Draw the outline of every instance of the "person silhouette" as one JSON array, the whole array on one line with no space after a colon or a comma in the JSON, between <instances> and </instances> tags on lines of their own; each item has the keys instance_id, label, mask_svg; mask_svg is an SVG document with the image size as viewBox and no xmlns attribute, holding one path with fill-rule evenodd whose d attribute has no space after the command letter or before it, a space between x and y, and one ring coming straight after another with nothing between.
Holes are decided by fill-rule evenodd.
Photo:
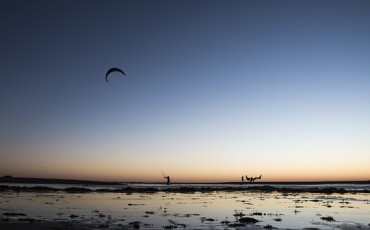
<instances>
[{"instance_id":1,"label":"person silhouette","mask_svg":"<svg viewBox=\"0 0 370 230\"><path fill-rule=\"evenodd\" d=\"M258 179L261 179L262 178L262 174L261 173L259 177L251 177L249 178L246 174L246 180L250 182L251 183Z\"/></svg>"},{"instance_id":2,"label":"person silhouette","mask_svg":"<svg viewBox=\"0 0 370 230\"><path fill-rule=\"evenodd\" d=\"M244 181L244 176L241 177L242 181L243 183Z\"/></svg>"},{"instance_id":3,"label":"person silhouette","mask_svg":"<svg viewBox=\"0 0 370 230\"><path fill-rule=\"evenodd\" d=\"M166 184L170 184L170 177L168 176L163 177L168 180L167 181Z\"/></svg>"}]
</instances>

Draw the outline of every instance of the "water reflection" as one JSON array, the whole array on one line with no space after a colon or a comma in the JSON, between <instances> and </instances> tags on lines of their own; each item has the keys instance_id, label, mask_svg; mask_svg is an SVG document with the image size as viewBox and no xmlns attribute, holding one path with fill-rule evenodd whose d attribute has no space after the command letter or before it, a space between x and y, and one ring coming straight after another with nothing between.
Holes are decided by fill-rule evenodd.
<instances>
[{"instance_id":1,"label":"water reflection","mask_svg":"<svg viewBox=\"0 0 370 230\"><path fill-rule=\"evenodd\" d=\"M352 194L335 194L331 195L321 194L301 193L233 192L217 192L173 193L167 192L145 193L67 193L63 192L47 193L0 193L0 210L3 220L12 221L22 221L25 217L17 214L24 214L30 220L44 220L81 221L98 226L107 226L111 228L126 226L134 228L148 229L169 228L173 227L194 229L195 228L207 228L221 229L242 226L250 226L262 228L312 228L329 229L346 227L369 227L370 206L369 195L364 193Z\"/></svg>"}]
</instances>

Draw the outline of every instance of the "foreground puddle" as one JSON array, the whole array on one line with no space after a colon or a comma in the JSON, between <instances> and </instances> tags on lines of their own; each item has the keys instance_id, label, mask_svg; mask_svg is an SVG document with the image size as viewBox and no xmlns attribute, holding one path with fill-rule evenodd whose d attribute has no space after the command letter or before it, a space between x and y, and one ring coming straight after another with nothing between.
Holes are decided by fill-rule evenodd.
<instances>
[{"instance_id":1,"label":"foreground puddle","mask_svg":"<svg viewBox=\"0 0 370 230\"><path fill-rule=\"evenodd\" d=\"M59 223L83 226L87 228L94 228L171 229L175 228L180 229L231 229L236 228L241 229L258 228L262 229L287 228L301 229L305 228L316 229L370 229L370 195L365 193L349 194L331 194L264 192L246 192L240 191L226 192L218 191L214 192L175 193L169 192L141 193L100 193L96 192L84 193L70 193L62 192L40 193L35 192L7 193L0 193L0 227L16 223L30 223L36 225L46 223Z\"/></svg>"}]
</instances>

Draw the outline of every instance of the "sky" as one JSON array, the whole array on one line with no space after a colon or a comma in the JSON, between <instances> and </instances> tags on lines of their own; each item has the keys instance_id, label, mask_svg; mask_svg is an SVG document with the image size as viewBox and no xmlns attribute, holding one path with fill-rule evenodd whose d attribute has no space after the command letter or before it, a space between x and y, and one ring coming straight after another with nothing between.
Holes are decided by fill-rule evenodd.
<instances>
[{"instance_id":1,"label":"sky","mask_svg":"<svg viewBox=\"0 0 370 230\"><path fill-rule=\"evenodd\" d=\"M51 1L1 0L0 5L0 78L0 175L116 181L135 181L152 182L163 181L162 172L171 176L171 182L209 182L240 181L242 176L262 176L262 181L370 180L370 2L357 0L297 1L181 1L114 1L55 0ZM119 67L127 74L112 73L106 83L105 74L110 67Z\"/></svg>"}]
</instances>

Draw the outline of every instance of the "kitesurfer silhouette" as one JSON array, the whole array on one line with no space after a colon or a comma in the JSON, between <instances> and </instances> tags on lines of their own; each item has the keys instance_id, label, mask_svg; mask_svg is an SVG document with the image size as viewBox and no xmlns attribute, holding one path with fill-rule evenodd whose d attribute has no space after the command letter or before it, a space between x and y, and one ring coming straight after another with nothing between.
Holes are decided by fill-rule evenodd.
<instances>
[{"instance_id":1,"label":"kitesurfer silhouette","mask_svg":"<svg viewBox=\"0 0 370 230\"><path fill-rule=\"evenodd\" d=\"M170 184L170 178L171 177L167 176L164 178L168 180L167 181L166 184Z\"/></svg>"}]
</instances>

